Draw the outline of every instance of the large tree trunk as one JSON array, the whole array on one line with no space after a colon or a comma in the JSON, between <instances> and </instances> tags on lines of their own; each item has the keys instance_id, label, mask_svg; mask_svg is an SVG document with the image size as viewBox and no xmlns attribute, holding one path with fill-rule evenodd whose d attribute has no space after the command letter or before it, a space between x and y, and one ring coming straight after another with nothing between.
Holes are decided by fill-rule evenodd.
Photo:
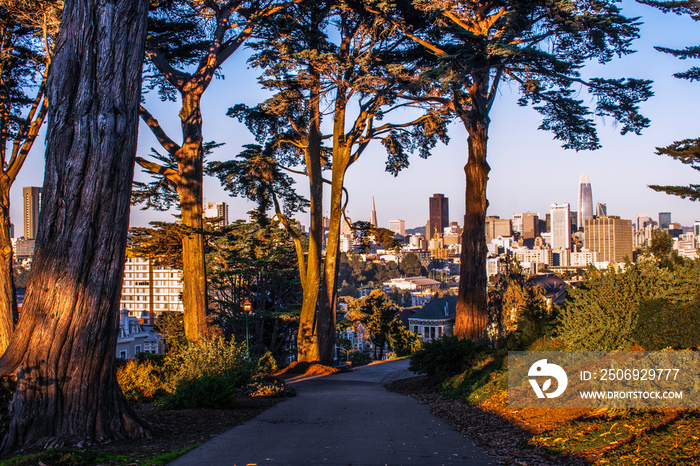
<instances>
[{"instance_id":1,"label":"large tree trunk","mask_svg":"<svg viewBox=\"0 0 700 466\"><path fill-rule=\"evenodd\" d=\"M182 95L183 104L180 113L183 137L183 144L176 156L180 175L180 182L177 188L180 204L182 223L188 230L182 239L183 253L183 299L185 335L188 341L197 341L208 335L206 315L207 310L206 273L203 227L203 154L202 119L200 105L201 90L189 90Z\"/></svg>"},{"instance_id":2,"label":"large tree trunk","mask_svg":"<svg viewBox=\"0 0 700 466\"><path fill-rule=\"evenodd\" d=\"M16 387L9 408L12 415L3 437L3 450L147 436L147 430L130 411L116 381L114 364L119 324L118 308L124 261L138 123L138 111L148 0L66 0L48 86L51 105L47 135L46 164L42 207L33 266L22 316L8 348L0 361L0 373L16 377Z\"/></svg>"},{"instance_id":3,"label":"large tree trunk","mask_svg":"<svg viewBox=\"0 0 700 466\"><path fill-rule=\"evenodd\" d=\"M487 286L485 221L488 202L486 198L486 186L490 169L486 161L489 119L486 117L464 121L469 133L468 145L469 155L465 169L466 181L464 226L462 240L459 293L456 308L455 336L479 340L485 336L484 332L488 322L487 297Z\"/></svg>"},{"instance_id":4,"label":"large tree trunk","mask_svg":"<svg viewBox=\"0 0 700 466\"><path fill-rule=\"evenodd\" d=\"M320 89L317 87L312 90L310 101L310 110L311 114L308 138L309 146L305 154L310 188L310 230L308 252L305 269L306 273L303 283L303 297L297 339L297 360L307 362L319 361L319 350L317 336L317 310L321 281L321 253L323 238L323 223L322 210L323 186L321 156L322 141L320 130ZM300 263L300 269L305 264ZM303 257L298 260L303 262Z\"/></svg>"},{"instance_id":5,"label":"large tree trunk","mask_svg":"<svg viewBox=\"0 0 700 466\"><path fill-rule=\"evenodd\" d=\"M323 298L320 302L318 332L320 361L324 364L332 364L335 357L337 289L337 279L339 271L340 235L342 220L342 195L348 155L334 156L333 172L330 197L330 223L326 249L323 287L325 292ZM344 150L336 152L347 152Z\"/></svg>"},{"instance_id":6,"label":"large tree trunk","mask_svg":"<svg viewBox=\"0 0 700 466\"><path fill-rule=\"evenodd\" d=\"M6 174L0 174L4 178L8 178L6 183L4 179L0 181L0 355L4 352L8 345L17 319L17 310L16 295L13 277L13 253L10 232L10 219L9 215L10 203L10 184L9 179Z\"/></svg>"}]
</instances>

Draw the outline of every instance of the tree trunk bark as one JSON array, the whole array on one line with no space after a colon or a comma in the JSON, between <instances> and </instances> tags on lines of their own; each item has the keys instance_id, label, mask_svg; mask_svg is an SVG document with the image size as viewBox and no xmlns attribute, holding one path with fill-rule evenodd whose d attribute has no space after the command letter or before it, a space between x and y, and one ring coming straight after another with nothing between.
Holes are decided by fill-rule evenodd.
<instances>
[{"instance_id":1,"label":"tree trunk bark","mask_svg":"<svg viewBox=\"0 0 700 466\"><path fill-rule=\"evenodd\" d=\"M203 89L188 89L182 93L182 106L179 114L182 128L183 144L176 156L180 180L177 190L179 196L182 224L189 229L182 239L183 253L183 298L185 337L189 341L197 341L208 336L208 329L206 317L207 309L206 278L203 226L203 151L202 119L200 105L200 97Z\"/></svg>"},{"instance_id":2,"label":"tree trunk bark","mask_svg":"<svg viewBox=\"0 0 700 466\"><path fill-rule=\"evenodd\" d=\"M486 161L489 119L485 116L474 121L464 121L469 133L468 144L469 155L465 170L466 179L465 202L465 214L462 244L460 275L460 283L456 311L455 335L461 338L480 339L485 336L485 329L488 323L487 296L487 280L486 261L487 253L485 231L485 221L488 204L486 197L486 187L490 168Z\"/></svg>"},{"instance_id":3,"label":"tree trunk bark","mask_svg":"<svg viewBox=\"0 0 700 466\"><path fill-rule=\"evenodd\" d=\"M340 235L342 220L342 196L345 173L347 169L347 155L343 149L341 156L334 156L333 171L330 198L330 223L326 251L323 289L324 295L319 307L319 322L318 326L319 354L321 363L329 365L333 363L335 356L336 329L337 280L339 268L340 242Z\"/></svg>"},{"instance_id":4,"label":"tree trunk bark","mask_svg":"<svg viewBox=\"0 0 700 466\"><path fill-rule=\"evenodd\" d=\"M317 336L317 310L321 281L321 251L323 239L323 219L322 215L323 201L323 187L321 158L322 141L320 129L320 90L317 86L312 92L310 103L311 114L308 138L309 146L305 154L307 170L309 174L310 200L309 212L310 218L310 229L308 253L306 264L306 276L303 282L303 299L297 338L297 360L301 362L312 362L319 361L319 350Z\"/></svg>"},{"instance_id":5,"label":"tree trunk bark","mask_svg":"<svg viewBox=\"0 0 700 466\"><path fill-rule=\"evenodd\" d=\"M17 310L16 293L13 276L13 254L10 231L10 184L9 179L0 181L0 355L4 352L8 345L18 317ZM7 174L0 174L1 177L7 178Z\"/></svg>"},{"instance_id":6,"label":"tree trunk bark","mask_svg":"<svg viewBox=\"0 0 700 466\"><path fill-rule=\"evenodd\" d=\"M46 165L42 208L32 272L21 319L6 352L0 360L0 373L16 377L16 387L9 408L12 416L5 430L2 446L5 451L24 448L147 436L148 430L131 412L117 384L114 365L119 323L118 307L124 262L138 124L138 112L148 0L66 0L48 85L51 106L47 136Z\"/></svg>"}]
</instances>

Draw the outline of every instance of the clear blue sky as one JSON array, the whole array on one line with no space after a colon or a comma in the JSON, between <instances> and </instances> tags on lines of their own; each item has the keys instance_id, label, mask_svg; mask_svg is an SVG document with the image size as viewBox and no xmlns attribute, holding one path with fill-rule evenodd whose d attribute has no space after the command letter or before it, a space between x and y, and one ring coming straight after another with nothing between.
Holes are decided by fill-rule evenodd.
<instances>
[{"instance_id":1,"label":"clear blue sky","mask_svg":"<svg viewBox=\"0 0 700 466\"><path fill-rule=\"evenodd\" d=\"M633 46L638 52L601 67L596 65L585 71L592 76L645 78L654 80L654 97L642 106L643 113L653 121L642 136L631 135L621 136L612 121L597 120L602 150L577 152L562 149L551 133L538 130L540 115L530 108L516 106L517 89L504 84L492 111L488 159L492 170L488 184L489 214L509 218L516 212L548 213L550 204L569 202L576 211L578 180L583 173L590 177L594 203L606 202L609 214L631 219L643 212L658 220L658 211L672 212L672 220L687 226L700 219L700 204L649 190L648 184L686 184L699 182L697 171L667 157L655 155L655 147L664 146L676 140L700 136L700 117L697 109L700 102L700 84L672 78L672 73L684 70L697 63L682 61L653 49L654 44L675 48L700 44L700 23L626 0L621 3L626 16L642 16L641 38ZM386 227L391 219L405 219L407 228L425 225L428 215L428 198L434 193L443 193L450 199L450 220L461 223L464 211L464 167L467 152L466 134L461 124L455 122L450 129L449 146L439 145L428 160L411 157L411 166L396 178L384 172L385 152L379 144L369 148L349 171L346 184L350 193L348 213L354 220L369 220L371 197L375 197L379 225ZM226 110L237 103L255 104L267 97L256 82L257 70L249 69L245 61L247 54L238 53L226 63L223 70L226 79L214 82L203 98L204 139L227 143L211 157L222 160L239 153L241 145L253 142L247 130L237 122L225 116ZM39 144L30 155L12 190L11 214L16 236L21 236L23 228L21 194L22 186L41 186L43 182L43 145ZM253 205L246 201L229 197L214 178L205 179L205 201L229 202L229 219L244 218ZM147 106L174 139L179 140L178 104L160 102L155 94L147 96ZM142 226L153 220L173 220L172 215L133 208L131 226ZM146 156L157 144L143 123L140 128L139 155ZM301 193L309 192L301 181L297 185ZM308 225L306 214L299 214L299 221ZM137 178L146 178L137 171Z\"/></svg>"}]
</instances>

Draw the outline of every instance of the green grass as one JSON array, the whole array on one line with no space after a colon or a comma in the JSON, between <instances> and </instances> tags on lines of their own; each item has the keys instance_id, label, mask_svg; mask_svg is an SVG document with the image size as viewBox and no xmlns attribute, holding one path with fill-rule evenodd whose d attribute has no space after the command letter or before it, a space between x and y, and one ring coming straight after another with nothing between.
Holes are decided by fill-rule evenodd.
<instances>
[{"instance_id":1,"label":"green grass","mask_svg":"<svg viewBox=\"0 0 700 466\"><path fill-rule=\"evenodd\" d=\"M129 465L162 466L197 447L200 444L192 444L176 452L163 453L153 457L143 457L123 455L116 455L103 452L79 449L62 448L56 449L49 449L42 452L23 455L0 461L0 466L35 466L41 463L52 466L110 465L124 466Z\"/></svg>"}]
</instances>

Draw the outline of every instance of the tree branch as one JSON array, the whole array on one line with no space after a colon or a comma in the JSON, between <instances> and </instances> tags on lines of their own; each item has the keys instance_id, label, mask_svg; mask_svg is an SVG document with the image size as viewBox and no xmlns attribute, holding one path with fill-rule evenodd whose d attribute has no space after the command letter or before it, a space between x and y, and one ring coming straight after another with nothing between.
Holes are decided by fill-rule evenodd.
<instances>
[{"instance_id":1,"label":"tree branch","mask_svg":"<svg viewBox=\"0 0 700 466\"><path fill-rule=\"evenodd\" d=\"M142 119L148 126L156 137L163 148L174 157L177 152L182 148L169 137L167 135L158 122L143 106L139 106L139 113Z\"/></svg>"},{"instance_id":2,"label":"tree branch","mask_svg":"<svg viewBox=\"0 0 700 466\"><path fill-rule=\"evenodd\" d=\"M149 161L140 157L136 157L136 161L139 165L155 174L161 175L176 185L179 185L181 182L181 178L178 172L170 168L168 168L154 162Z\"/></svg>"}]
</instances>

